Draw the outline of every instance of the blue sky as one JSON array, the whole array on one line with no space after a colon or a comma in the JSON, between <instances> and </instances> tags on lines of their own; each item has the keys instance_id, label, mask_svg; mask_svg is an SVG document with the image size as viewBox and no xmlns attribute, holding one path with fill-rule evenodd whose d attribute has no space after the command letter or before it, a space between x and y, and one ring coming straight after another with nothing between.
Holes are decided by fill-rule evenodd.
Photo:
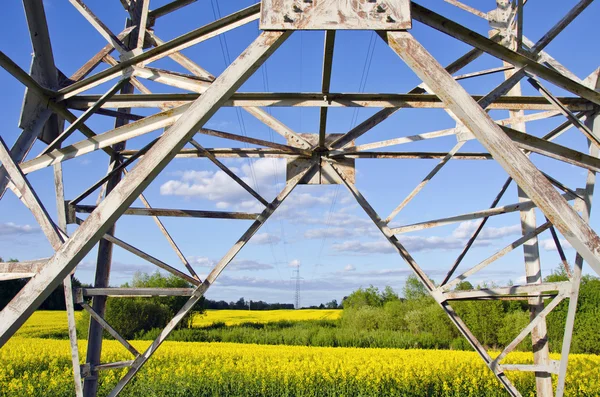
<instances>
[{"instance_id":1,"label":"blue sky","mask_svg":"<svg viewBox=\"0 0 600 397\"><path fill-rule=\"evenodd\" d=\"M303 306L341 298L360 286L391 286L399 291L409 270L343 186L300 186L243 250L206 295L212 299L235 300L241 296L255 300L293 302L293 270L300 265ZM398 226L487 208L508 176L494 161L451 161L393 222ZM405 93L421 82L373 32L343 31L336 36L331 92ZM256 201L207 160L175 159L144 192L153 207L216 210L260 211ZM259 71L246 82L240 91L313 92L320 91L323 42L323 32L295 32ZM367 160L357 160L357 186L381 216L386 217L436 164L438 160ZM204 275L250 225L251 221L164 218L165 225L199 274ZM66 0L44 0L56 64L68 76L105 45L105 41ZM26 260L51 256L52 250L27 209L9 191L0 203L0 257ZM467 222L407 234L399 238L429 275L438 283L463 247L475 225ZM583 79L600 65L597 43L588 36L600 11L600 6L596 1L545 50ZM359 139L358 144L455 127L451 118L442 110L403 109ZM216 76L224 70L226 59L234 59L259 34L257 21L225 34L226 44L215 37L183 52ZM209 0L199 2L157 21L156 34L165 41L210 22L216 13L223 16L250 5L251 1L219 1L217 10ZM128 216L119 219L116 236L176 267L184 268L150 218ZM13 0L3 6L0 49L27 71L31 60L31 46L21 3ZM285 161L270 159L251 160L228 160L224 162L270 201L285 184ZM491 218L478 245L468 254L458 271L467 269L518 238L520 230L518 213ZM108 163L104 152L96 152L64 162L66 197L72 199L105 174ZM1 136L10 146L19 134L17 126L24 88L6 72L0 69ZM283 139L246 112L228 108L223 108L207 123L206 127L284 143ZM524 34L535 42L577 2L530 0L526 7ZM467 45L416 22L411 32L443 64L447 64L470 49ZM472 278L474 284L486 281L500 284L524 280L522 250L516 250ZM318 108L272 108L271 114L297 132L314 133L318 131ZM583 187L586 173L582 169L533 155L534 164L572 188ZM112 285L121 285L136 271L153 271L155 267L115 247ZM328 133L344 133L377 111L377 109L329 109ZM487 22L438 0L422 1L422 4L485 35L488 30ZM117 34L123 28L125 15L118 1L87 0L86 4ZM43 169L28 176L50 213L55 214L51 169ZM452 136L385 149L412 151L448 151L457 141ZM559 265L559 258L546 231L539 240L545 274ZM461 82L470 93L484 95L500 82L499 74ZM555 141L585 152L585 138L573 128ZM528 132L540 136L565 120L559 117L528 124ZM78 268L76 276L86 283L93 279L94 248ZM501 66L501 61L485 55L459 73ZM204 147L241 147L238 143L201 135L195 137ZM112 119L96 115L87 123L97 134L112 129ZM158 131L131 140L127 148L139 148L162 133ZM516 188L513 183L499 205L517 202ZM170 60L161 60L150 66L184 72ZM174 88L143 81L154 92L178 92ZM464 1L487 12L495 2ZM478 142L468 142L461 151L482 151ZM114 82L95 87L90 93L104 93ZM493 118L507 118L507 111L491 111ZM44 147L37 142L29 156L36 156ZM167 0L152 0L151 9L166 4ZM535 95L530 86L524 81L524 94ZM546 83L556 95L566 95L562 90ZM575 253L570 247L566 252L571 263ZM83 139L76 133L66 144ZM97 193L84 202L94 204ZM598 225L597 217L592 215L592 226ZM538 226L544 219L538 211Z\"/></svg>"}]
</instances>

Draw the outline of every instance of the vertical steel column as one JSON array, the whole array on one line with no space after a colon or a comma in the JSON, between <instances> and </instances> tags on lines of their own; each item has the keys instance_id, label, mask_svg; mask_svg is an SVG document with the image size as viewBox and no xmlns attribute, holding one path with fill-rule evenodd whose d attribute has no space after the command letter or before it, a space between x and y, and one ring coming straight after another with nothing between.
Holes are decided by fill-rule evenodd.
<instances>
[{"instance_id":1,"label":"vertical steel column","mask_svg":"<svg viewBox=\"0 0 600 397\"><path fill-rule=\"evenodd\" d=\"M573 330L579 295L580 285L582 275L583 259L581 255L577 253L574 266L572 280L572 287L569 298L569 304L562 347L558 381L556 392L556 397L563 397L565 389L565 384L568 361L573 334ZM596 179L596 174L592 171L588 171L586 183L586 187L583 192L584 204L582 216L585 221L589 223ZM600 135L600 112L586 119L586 124L592 131L596 135ZM600 152L599 148L588 140L590 155L596 157L600 157ZM600 74L596 79L592 86L600 92Z\"/></svg>"},{"instance_id":2,"label":"vertical steel column","mask_svg":"<svg viewBox=\"0 0 600 397\"><path fill-rule=\"evenodd\" d=\"M507 12L506 18L495 22L505 38L507 46L514 51L520 52L521 41L513 33L511 27L514 21L509 15L513 16L521 21L517 26L522 35L522 8L518 10L514 5L503 0L497 0L496 16L501 17L503 8L507 11L513 10L513 14ZM542 284L542 278L538 236L535 236L523 243L526 281L527 284ZM547 337L546 321L544 317L531 332L532 344L534 355L534 364L546 367L550 365L549 347ZM546 372L536 372L536 388L538 397L553 397L553 392L551 374ZM535 208L531 208L527 210L520 211L521 228L523 236L527 235L535 231L537 224ZM511 128L526 133L526 123L517 121L525 116L524 110L511 110L508 115L511 120ZM544 303L542 297L538 296L529 298L530 321L534 320L540 312L544 310ZM512 96L521 96L522 92L520 80L506 94ZM531 200L520 186L517 186L519 203ZM510 79L517 71L513 69L504 72L505 80ZM512 66L507 62L503 61L503 66Z\"/></svg>"},{"instance_id":3,"label":"vertical steel column","mask_svg":"<svg viewBox=\"0 0 600 397\"><path fill-rule=\"evenodd\" d=\"M77 341L77 337L73 290L72 281L73 274L66 276L63 284L65 297L65 302L68 324L68 330L70 343L72 364L73 369L75 393L76 397L82 397L83 393L79 353ZM62 163L53 164L53 173L54 177L57 212L58 228L67 236L67 222L64 193L64 189L62 167ZM62 131L63 128L59 128L59 132Z\"/></svg>"},{"instance_id":4,"label":"vertical steel column","mask_svg":"<svg viewBox=\"0 0 600 397\"><path fill-rule=\"evenodd\" d=\"M90 374L84 379L84 397L96 397L98 388L98 371L94 368L101 363L102 342L104 330L100 324L92 317L90 317L86 363L90 364ZM97 262L94 283L94 288L104 288L109 286L110 274L112 261L113 243L105 239L101 239L98 244ZM124 42L125 46L130 50L137 47L138 38L145 28L139 27L142 17L143 5L149 0L132 0L130 8L130 17L126 21L126 28L137 25L139 28L133 31ZM126 141L111 146L115 153L110 158L109 171L120 165L121 161L120 151L125 149ZM107 296L95 296L92 305L93 310L103 317L105 315ZM107 196L122 179L122 172L117 172L106 183L105 197ZM121 94L134 94L134 86L127 80L121 89ZM116 117L115 128L128 124L129 120L123 117ZM106 233L114 236L116 225L116 221ZM118 111L130 114L131 108L119 108Z\"/></svg>"}]
</instances>

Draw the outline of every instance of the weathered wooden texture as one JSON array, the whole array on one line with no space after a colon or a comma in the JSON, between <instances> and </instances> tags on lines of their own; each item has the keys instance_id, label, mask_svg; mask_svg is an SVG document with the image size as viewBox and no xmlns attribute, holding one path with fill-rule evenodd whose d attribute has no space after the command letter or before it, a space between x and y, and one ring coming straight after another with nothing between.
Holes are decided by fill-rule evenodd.
<instances>
[{"instance_id":1,"label":"weathered wooden texture","mask_svg":"<svg viewBox=\"0 0 600 397\"><path fill-rule=\"evenodd\" d=\"M273 52L290 36L290 32L272 32L261 34L223 73L207 90L200 99L192 104L184 116L175 123L129 173L115 188L81 226L76 230L68 241L59 249L40 273L34 277L0 313L0 347L7 341L51 292L75 267L80 260L85 256L123 212L132 204L135 199L154 179L175 156L196 132L218 109L225 99L233 93L262 63Z\"/></svg>"},{"instance_id":2,"label":"weathered wooden texture","mask_svg":"<svg viewBox=\"0 0 600 397\"><path fill-rule=\"evenodd\" d=\"M324 166L324 162L332 162L338 165L341 170L351 183L355 183L355 159L351 158L321 158L318 152L310 158L288 158L286 169L286 177L289 181L316 163L319 171L311 178L302 183L309 184L338 184L338 179L333 177L329 168ZM301 137L311 144L315 148L319 145L320 134L301 134ZM331 145L335 140L340 138L344 134L327 134L325 137L325 146ZM291 144L294 142L287 142Z\"/></svg>"},{"instance_id":3,"label":"weathered wooden texture","mask_svg":"<svg viewBox=\"0 0 600 397\"><path fill-rule=\"evenodd\" d=\"M27 278L32 277L42 268L49 258L43 259L30 261L16 262L4 262L0 263L0 281L10 280L22 278Z\"/></svg>"},{"instance_id":4,"label":"weathered wooden texture","mask_svg":"<svg viewBox=\"0 0 600 397\"><path fill-rule=\"evenodd\" d=\"M402 30L411 29L410 0L385 0L381 1L363 0L313 0L309 1L283 0L262 0L260 25L260 29L267 30L334 30L360 29L365 30Z\"/></svg>"},{"instance_id":5,"label":"weathered wooden texture","mask_svg":"<svg viewBox=\"0 0 600 397\"><path fill-rule=\"evenodd\" d=\"M512 141L493 121L487 114L423 47L407 32L388 32L386 37L389 45L438 96L445 102L449 110L453 112L473 134L523 190L538 206L546 216L599 275L600 273L600 239L590 227L556 191L551 184L521 151L516 147Z\"/></svg>"}]
</instances>

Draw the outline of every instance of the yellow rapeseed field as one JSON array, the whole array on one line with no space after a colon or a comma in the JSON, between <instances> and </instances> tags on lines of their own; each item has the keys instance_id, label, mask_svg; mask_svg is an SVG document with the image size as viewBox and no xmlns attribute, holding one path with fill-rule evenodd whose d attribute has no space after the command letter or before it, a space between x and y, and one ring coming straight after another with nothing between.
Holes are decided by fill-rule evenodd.
<instances>
[{"instance_id":1,"label":"yellow rapeseed field","mask_svg":"<svg viewBox=\"0 0 600 397\"><path fill-rule=\"evenodd\" d=\"M28 337L37 337L50 338L56 335L67 335L68 329L66 311L36 311L17 332L17 336ZM75 316L77 320L82 312L76 312Z\"/></svg>"},{"instance_id":2,"label":"yellow rapeseed field","mask_svg":"<svg viewBox=\"0 0 600 397\"><path fill-rule=\"evenodd\" d=\"M477 396L506 396L490 372L473 352L420 350L336 348L213 343L165 342L141 372L135 382L125 390L124 396L444 396L468 397ZM73 396L68 341L15 337L0 350L0 396ZM570 361L571 369L568 379L567 396L600 396L600 357L589 355L573 355ZM102 360L109 362L130 359L129 353L115 341L105 341ZM533 374L509 373L509 378L528 396L534 396ZM103 371L101 379L101 396L105 394L127 370ZM531 354L517 353L510 357L512 362L531 362ZM149 345L149 341L134 341L135 348L142 350Z\"/></svg>"},{"instance_id":3,"label":"yellow rapeseed field","mask_svg":"<svg viewBox=\"0 0 600 397\"><path fill-rule=\"evenodd\" d=\"M474 352L429 350L335 348L293 346L277 346L225 343L169 342L164 343L135 380L124 392L123 396L390 396L493 397L506 395L490 372ZM68 340L35 337L65 334L66 328L66 314L62 312L36 312L21 329L0 351L0 397L33 396L73 396L73 388L69 344ZM588 355L571 355L566 396L600 396L600 356ZM243 312L232 311L210 312L202 321L207 324L217 321L233 324L249 321L260 322L322 318L324 315L335 318L339 311L309 311ZM104 343L103 362L112 362L132 359L131 355L117 341L109 340ZM534 397L534 379L531 373L509 372L508 376L526 396ZM100 395L105 395L127 370L126 369L102 371ZM506 361L512 363L532 363L531 353L512 353ZM151 341L132 341L133 345L141 352L148 347ZM80 346L82 361L85 354L85 342L81 341Z\"/></svg>"},{"instance_id":4,"label":"yellow rapeseed field","mask_svg":"<svg viewBox=\"0 0 600 397\"><path fill-rule=\"evenodd\" d=\"M259 311L235 310L207 310L205 314L197 316L194 320L194 327L200 327L210 325L221 321L227 325L235 325L247 322L264 323L279 321L294 321L317 320L321 319L334 320L340 317L342 310L329 309L321 310L316 310L307 309L305 310L281 310Z\"/></svg>"}]
</instances>

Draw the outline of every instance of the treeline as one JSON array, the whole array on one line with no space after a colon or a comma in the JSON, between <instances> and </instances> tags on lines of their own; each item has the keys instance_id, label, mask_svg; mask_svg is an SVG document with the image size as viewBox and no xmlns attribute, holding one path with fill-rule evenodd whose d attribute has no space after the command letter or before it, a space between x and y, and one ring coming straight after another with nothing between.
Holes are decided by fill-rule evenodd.
<instances>
[{"instance_id":1,"label":"treeline","mask_svg":"<svg viewBox=\"0 0 600 397\"><path fill-rule=\"evenodd\" d=\"M290 309L294 309L294 305L286 303L268 303L261 300L257 301L250 300L246 301L242 296L238 301L229 303L223 300L218 301L207 299L205 299L202 306L204 309L215 310L271 310Z\"/></svg>"},{"instance_id":2,"label":"treeline","mask_svg":"<svg viewBox=\"0 0 600 397\"><path fill-rule=\"evenodd\" d=\"M403 289L404 298L400 298L389 286L382 293L376 287L362 288L354 292L343 301L344 308L340 328L347 329L381 331L392 331L436 340L438 345L459 349L471 348L436 302L432 299L416 277L410 276ZM483 345L488 348L501 349L507 345L529 324L530 316L526 300L510 301L488 300L451 302L452 307ZM600 279L587 275L582 280L571 348L572 353L589 353L600 354L600 342L596 336L600 333ZM560 353L569 301L565 300L547 316L548 338L551 351ZM561 270L545 278L545 282L569 281L567 275ZM531 350L531 340L529 336L518 346L517 350ZM463 281L456 289L461 290L473 289L473 285Z\"/></svg>"},{"instance_id":3,"label":"treeline","mask_svg":"<svg viewBox=\"0 0 600 397\"><path fill-rule=\"evenodd\" d=\"M360 288L342 300L343 311L341 318L336 320L281 321L268 323L247 323L229 326L219 322L205 327L176 330L169 339L182 341L223 342L314 346L442 349L470 350L471 346L450 321L444 312L415 277L408 277L400 296L389 286L382 291L374 287ZM452 306L474 334L486 348L501 349L511 342L530 322L527 301L489 301L452 302ZM584 276L581 285L578 309L571 348L572 353L587 353L600 354L600 342L596 337L600 332L600 279L590 276ZM551 351L560 353L569 300L565 300L547 316L549 343ZM545 282L568 281L567 275L559 271L545 278ZM136 335L141 339L154 339L160 331L153 330ZM531 339L527 337L516 349L531 352ZM456 287L460 290L473 289L472 285L466 281Z\"/></svg>"}]
</instances>

